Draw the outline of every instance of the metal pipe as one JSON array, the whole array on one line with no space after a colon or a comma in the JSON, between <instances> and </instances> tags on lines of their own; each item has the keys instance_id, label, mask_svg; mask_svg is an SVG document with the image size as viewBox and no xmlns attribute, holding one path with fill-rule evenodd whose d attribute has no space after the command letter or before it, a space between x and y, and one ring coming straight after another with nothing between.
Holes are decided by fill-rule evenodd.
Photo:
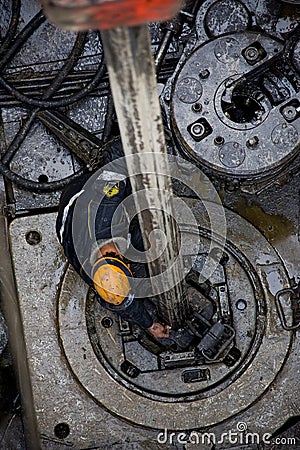
<instances>
[{"instance_id":1,"label":"metal pipe","mask_svg":"<svg viewBox=\"0 0 300 450\"><path fill-rule=\"evenodd\" d=\"M187 313L187 301L183 295L181 282L183 266L179 253L179 239L176 227L174 226L172 200L172 188L165 143L164 131L158 98L154 64L151 51L149 31L146 25L129 28L125 27L102 31L102 38L116 112L118 119L125 156L137 155L133 163L127 164L133 193L144 190L143 205L139 204L138 196L135 197L135 204L139 217L145 250L152 246L149 237L153 230L160 230L166 238L166 244L165 251L153 261L148 261L150 276L154 277L159 274L166 273L162 280L151 280L153 288L161 292L158 296L158 310L162 319L174 328L180 328L184 321ZM156 250L163 248L164 242L156 236ZM166 269L171 267L177 257L178 265L167 273ZM167 286L175 286L171 290L164 292ZM132 161L132 157L126 160Z\"/></svg>"},{"instance_id":2,"label":"metal pipe","mask_svg":"<svg viewBox=\"0 0 300 450\"><path fill-rule=\"evenodd\" d=\"M155 63L157 74L161 69L161 67L169 46L171 42L173 36L173 32L170 30L166 30L163 38L159 46L155 55Z\"/></svg>"}]
</instances>

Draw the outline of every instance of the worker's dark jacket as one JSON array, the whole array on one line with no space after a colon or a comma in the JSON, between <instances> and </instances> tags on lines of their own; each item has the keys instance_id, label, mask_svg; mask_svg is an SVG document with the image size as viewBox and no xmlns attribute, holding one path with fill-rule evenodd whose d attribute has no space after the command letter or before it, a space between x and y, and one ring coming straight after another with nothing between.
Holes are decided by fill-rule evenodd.
<instances>
[{"instance_id":1,"label":"worker's dark jacket","mask_svg":"<svg viewBox=\"0 0 300 450\"><path fill-rule=\"evenodd\" d=\"M128 225L130 221L125 222L121 207L120 221L111 227L112 217L118 206L131 192L130 182L126 180L127 172L125 161L116 159L124 156L121 144L118 139L109 148L104 151L104 165L111 163L107 170L101 171L101 176L97 171L94 175L86 174L66 188L61 197L56 225L57 236L64 249L65 254L68 260L87 284L93 287L93 283L90 277L93 262L93 252L96 256L99 247L111 241L112 235L123 238L123 243L130 240L131 244L138 250L143 251L143 246L140 229L137 220L131 220L128 233ZM142 300L131 295L119 306L112 305L106 302L96 293L98 299L102 305L109 309L117 312L125 319L136 323L146 329L152 325L153 320L145 308ZM146 269L142 263L131 263L130 267L134 277L142 278L146 276Z\"/></svg>"}]
</instances>

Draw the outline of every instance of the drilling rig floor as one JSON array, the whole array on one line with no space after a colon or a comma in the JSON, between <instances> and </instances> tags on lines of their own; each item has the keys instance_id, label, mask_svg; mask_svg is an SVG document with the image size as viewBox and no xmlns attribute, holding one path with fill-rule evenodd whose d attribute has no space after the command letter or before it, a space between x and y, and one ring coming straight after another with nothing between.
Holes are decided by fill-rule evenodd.
<instances>
[{"instance_id":1,"label":"drilling rig floor","mask_svg":"<svg viewBox=\"0 0 300 450\"><path fill-rule=\"evenodd\" d=\"M184 268L183 293L190 307L183 328L171 329L169 338L156 340L146 331L103 308L89 288L68 263L56 238L55 227L59 198L63 187L85 172L101 171L101 149L119 134L99 32L78 33L58 30L46 20L37 2L29 0L0 0L0 207L0 308L0 448L7 450L39 449L190 450L275 450L300 448L299 402L300 252L299 150L300 120L299 5L275 0L209 0L183 3L181 12L170 22L150 24L151 46L155 58L160 104L163 116L174 197L174 213L181 240L181 255ZM156 293L144 301L149 312L156 319Z\"/></svg>"}]
</instances>

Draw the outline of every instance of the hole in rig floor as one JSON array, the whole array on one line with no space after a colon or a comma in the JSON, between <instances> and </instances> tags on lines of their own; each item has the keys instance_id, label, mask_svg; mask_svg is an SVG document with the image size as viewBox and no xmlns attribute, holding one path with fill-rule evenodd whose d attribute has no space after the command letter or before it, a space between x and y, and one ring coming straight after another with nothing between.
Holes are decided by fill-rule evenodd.
<instances>
[{"instance_id":1,"label":"hole in rig floor","mask_svg":"<svg viewBox=\"0 0 300 450\"><path fill-rule=\"evenodd\" d=\"M230 103L223 100L221 102L221 106L223 111L227 117L231 120L236 123L253 123L257 121L265 112L265 110L259 102L250 96L244 95L238 94L240 95L233 95Z\"/></svg>"},{"instance_id":2,"label":"hole in rig floor","mask_svg":"<svg viewBox=\"0 0 300 450\"><path fill-rule=\"evenodd\" d=\"M170 398L177 402L183 396L197 395L200 399L209 390L221 389L223 385L233 381L240 370L244 371L248 365L248 360L254 350L251 330L256 329L256 300L248 275L241 270L241 277L249 303L246 309L246 301L238 297L234 300L231 294L233 288L230 274L238 261L226 253L218 255L219 264L214 278L207 283L199 282L199 271L209 257L216 257L215 251L208 253L199 254L195 263L196 270L192 269L186 277L184 291L190 306L188 317L180 329L171 329L168 338L156 339L146 330L126 321L115 313L104 309L92 291L88 293L85 313L89 338L96 356L107 372L120 382L133 390L142 391L145 397ZM160 320L155 298L143 300L146 309L155 322Z\"/></svg>"}]
</instances>

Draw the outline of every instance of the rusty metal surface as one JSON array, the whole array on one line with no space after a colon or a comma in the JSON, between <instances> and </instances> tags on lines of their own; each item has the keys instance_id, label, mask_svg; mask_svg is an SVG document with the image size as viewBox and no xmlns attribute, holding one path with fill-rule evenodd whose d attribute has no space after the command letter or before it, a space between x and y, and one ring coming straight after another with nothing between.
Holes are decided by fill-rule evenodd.
<instances>
[{"instance_id":1,"label":"rusty metal surface","mask_svg":"<svg viewBox=\"0 0 300 450\"><path fill-rule=\"evenodd\" d=\"M31 384L33 388L33 412L37 418L40 446L28 443L29 448L53 449L58 448L89 448L94 446L101 449L109 448L121 443L129 433L131 445L136 445L136 448L147 448L147 442L155 440L155 432L138 429L114 418L110 411L103 408L88 395L85 387L79 384L70 371L59 341L59 331L57 327L57 310L56 299L65 269L65 261L59 245L53 233L56 215L50 214L16 220L10 228L10 235L13 247L15 273L17 280L25 274L18 262L20 257L34 261L30 271L19 293L19 297ZM73 273L72 281L62 287L64 293L72 297L74 282L81 291L74 294L81 304L86 294L86 285ZM84 325L76 314L73 318L75 323L69 322L68 328L75 331L73 343L83 349L86 344L80 328ZM67 423L70 431L65 439L60 439L55 431L55 426L61 423ZM29 244L25 237L30 230L40 233L41 239L36 245ZM107 385L105 388L112 400L121 401L115 389L109 390ZM96 385L104 387L104 381L96 371L92 373L98 377ZM86 359L82 358L82 369L87 368ZM128 409L134 409L134 404L127 400ZM22 238L17 245L16 232ZM66 308L71 305L67 301Z\"/></svg>"},{"instance_id":2,"label":"rusty metal surface","mask_svg":"<svg viewBox=\"0 0 300 450\"><path fill-rule=\"evenodd\" d=\"M286 401L276 404L281 411L280 415L265 415L267 411L274 411L273 399L275 394L281 398L286 398L288 388L293 382L296 361L297 341L291 341L291 334L283 330L272 299L279 288L288 284L285 272L276 254L261 235L236 215L228 212L230 236L245 254L251 264L256 264L256 269L263 284L266 303L261 312L266 321L264 333L249 367L231 384L212 396L186 403L182 401L176 402L176 409L181 413L174 417L174 403L151 400L137 393L128 386L122 386L107 370L96 357L87 332L85 301L88 289L75 273L69 269L64 277L64 259L53 235L55 215L36 216L15 220L10 230L13 247L14 262L17 281L23 288L19 295L34 395L34 404L44 448L52 448L51 440L56 439L53 430L57 423L67 423L71 430L66 441L79 449L83 442L87 445L98 445L101 449L101 439L99 435L99 423L94 421L95 414L107 414L97 404L103 405L115 415L148 427L163 429L189 429L218 426L218 422L233 414L237 416L232 423L232 427L244 418L251 428L255 423L255 430L272 432L294 413L294 402ZM41 233L41 240L36 246L26 243L26 234L30 229ZM20 260L20 255L37 263L30 274L24 274ZM264 421L257 422L257 401L260 396ZM85 417L84 429L78 422L78 404ZM110 416L110 426L119 428L118 421ZM253 404L246 414L242 412L247 404ZM159 392L158 377L152 388ZM133 441L132 427L125 426ZM56 275L50 282L48 272ZM254 233L256 245L250 245ZM139 431L139 439L148 435ZM56 393L49 398L48 391ZM236 284L235 290L240 288L236 278ZM291 315L286 304L287 316ZM55 301L58 295L58 311ZM67 403L64 392L68 392ZM102 431L107 439L105 427ZM65 281L60 285L61 276Z\"/></svg>"},{"instance_id":3,"label":"rusty metal surface","mask_svg":"<svg viewBox=\"0 0 300 450\"><path fill-rule=\"evenodd\" d=\"M115 413L148 426L156 424L160 428L185 428L204 427L215 424L232 414L236 414L245 408L245 402L251 404L267 387L272 382L272 378L280 368L289 349L291 336L282 331L274 303L274 295L280 287L288 283L284 270L275 253L255 230L235 216L228 212L227 219L230 223L229 243L232 240L254 268L262 282L264 303L258 308L255 328L259 334L259 328L264 329L262 336L252 336L252 345L258 346L252 356L253 360L248 370L245 361L233 369L239 373L238 378L232 380L229 386L225 384L219 389L214 389L216 381L215 377L218 372L222 373L221 367L211 368L212 383L211 392L209 382L205 386L206 394L198 401L197 394L202 387L180 385L180 369L169 374L161 371L145 374L146 379L131 380L136 385L130 388L130 378L123 375L125 389L120 386L110 388L109 375L103 369L99 363L89 342L85 321L85 304L77 302L81 295L70 298L63 287L59 302L59 322L62 344L69 362L75 374L88 391L102 403L107 403ZM103 352L108 351L108 359L116 368L120 363L124 349L120 343L120 333L110 329L107 335L105 330L100 333L100 345ZM78 355L80 348L74 342L78 334L84 337L85 369L81 364ZM235 276L230 290L232 295L240 296L245 289L242 285L241 278ZM96 380L88 375L95 371L101 373L101 377L105 382L106 390L102 391ZM120 391L115 406L108 392L110 389ZM142 390L153 392L149 397L151 401L135 394ZM137 409L127 410L129 396ZM252 235L255 239L256 245L250 248L248 238ZM181 415L173 417L174 401ZM66 280L73 274L67 274L65 282L67 286L74 283ZM263 380L259 381L262 369L264 373ZM220 405L217 412L212 405ZM164 392L166 403L160 397ZM203 216L199 216L199 221L204 222ZM114 349L120 345L120 353ZM75 309L77 312L76 317L72 314ZM200 418L196 411L202 411ZM185 402L191 395L189 404ZM238 273L241 268L234 267ZM256 385L255 391L250 387ZM86 370L86 364L91 368ZM116 364L112 361L117 358ZM235 234L239 236L238 242ZM249 355L249 349L245 352ZM240 326L236 325L238 331Z\"/></svg>"}]
</instances>

